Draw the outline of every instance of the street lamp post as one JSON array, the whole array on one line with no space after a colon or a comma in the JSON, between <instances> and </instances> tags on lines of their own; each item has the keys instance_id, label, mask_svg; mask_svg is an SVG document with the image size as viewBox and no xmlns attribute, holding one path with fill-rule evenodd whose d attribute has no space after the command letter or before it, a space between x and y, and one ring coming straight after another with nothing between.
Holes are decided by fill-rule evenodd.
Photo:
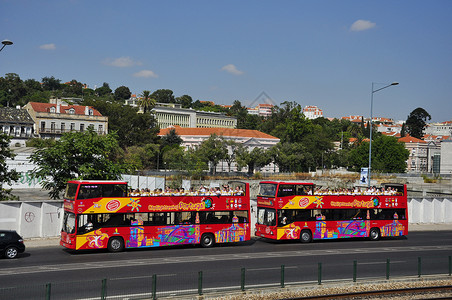
<instances>
[{"instance_id":1,"label":"street lamp post","mask_svg":"<svg viewBox=\"0 0 452 300\"><path fill-rule=\"evenodd\" d=\"M381 88L374 90L374 82L372 82L371 102L370 111L370 134L369 139L370 137L369 144L369 158L368 177L368 187L370 187L371 177L371 162L372 142L372 133L373 109L373 94L383 89L387 88L391 86L394 86L399 84L398 82L394 82Z\"/></svg>"},{"instance_id":2,"label":"street lamp post","mask_svg":"<svg viewBox=\"0 0 452 300\"><path fill-rule=\"evenodd\" d=\"M12 41L8 40L4 39L6 40L4 40L1 42L3 45L0 49L1 52L3 49L4 48L8 45L12 45L13 43Z\"/></svg>"}]
</instances>

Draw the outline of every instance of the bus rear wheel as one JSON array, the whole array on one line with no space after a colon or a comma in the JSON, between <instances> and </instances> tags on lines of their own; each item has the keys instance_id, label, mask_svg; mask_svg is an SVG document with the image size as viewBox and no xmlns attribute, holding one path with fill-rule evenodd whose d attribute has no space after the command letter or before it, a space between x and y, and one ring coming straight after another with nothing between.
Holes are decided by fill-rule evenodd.
<instances>
[{"instance_id":1,"label":"bus rear wheel","mask_svg":"<svg viewBox=\"0 0 452 300\"><path fill-rule=\"evenodd\" d=\"M116 237L114 237L110 239L108 243L108 251L111 252L120 252L124 250L124 242L122 238Z\"/></svg>"},{"instance_id":2,"label":"bus rear wheel","mask_svg":"<svg viewBox=\"0 0 452 300\"><path fill-rule=\"evenodd\" d=\"M302 243L310 243L312 240L312 234L310 230L306 230L306 229L302 231L300 235L300 239Z\"/></svg>"},{"instance_id":3,"label":"bus rear wheel","mask_svg":"<svg viewBox=\"0 0 452 300\"><path fill-rule=\"evenodd\" d=\"M369 239L373 241L375 241L379 240L381 235L380 234L380 230L377 228L371 228L369 234Z\"/></svg>"},{"instance_id":4,"label":"bus rear wheel","mask_svg":"<svg viewBox=\"0 0 452 300\"><path fill-rule=\"evenodd\" d=\"M201 246L205 248L212 247L214 243L214 236L212 234L208 233L209 234L203 234L201 238Z\"/></svg>"}]
</instances>

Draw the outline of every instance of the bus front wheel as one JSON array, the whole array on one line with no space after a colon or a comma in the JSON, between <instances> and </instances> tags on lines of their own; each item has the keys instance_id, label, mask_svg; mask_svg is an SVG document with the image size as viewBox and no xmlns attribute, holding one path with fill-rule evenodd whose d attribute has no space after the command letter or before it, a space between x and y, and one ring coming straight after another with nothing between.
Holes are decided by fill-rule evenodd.
<instances>
[{"instance_id":1,"label":"bus front wheel","mask_svg":"<svg viewBox=\"0 0 452 300\"><path fill-rule=\"evenodd\" d=\"M380 230L377 228L371 228L369 234L369 236L370 240L375 241L379 240L380 238Z\"/></svg>"},{"instance_id":2,"label":"bus front wheel","mask_svg":"<svg viewBox=\"0 0 452 300\"><path fill-rule=\"evenodd\" d=\"M201 238L201 246L206 248L211 247L213 246L214 242L214 236L211 234L203 234Z\"/></svg>"},{"instance_id":3,"label":"bus front wheel","mask_svg":"<svg viewBox=\"0 0 452 300\"><path fill-rule=\"evenodd\" d=\"M113 237L115 238L111 238L108 243L108 250L111 252L120 252L124 250L124 243L123 239L118 237Z\"/></svg>"},{"instance_id":4,"label":"bus front wheel","mask_svg":"<svg viewBox=\"0 0 452 300\"><path fill-rule=\"evenodd\" d=\"M301 242L304 243L308 243L312 241L312 234L310 230L303 230L300 235Z\"/></svg>"}]
</instances>

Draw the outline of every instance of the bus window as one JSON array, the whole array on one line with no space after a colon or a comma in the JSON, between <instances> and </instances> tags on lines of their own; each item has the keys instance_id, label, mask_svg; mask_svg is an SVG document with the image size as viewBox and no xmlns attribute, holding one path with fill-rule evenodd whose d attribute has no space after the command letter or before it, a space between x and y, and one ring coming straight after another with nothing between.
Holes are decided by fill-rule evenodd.
<instances>
[{"instance_id":1,"label":"bus window","mask_svg":"<svg viewBox=\"0 0 452 300\"><path fill-rule=\"evenodd\" d=\"M238 219L238 223L248 223L248 211L234 211L233 213L234 217L232 218L237 217Z\"/></svg>"},{"instance_id":2,"label":"bus window","mask_svg":"<svg viewBox=\"0 0 452 300\"><path fill-rule=\"evenodd\" d=\"M258 224L270 226L276 226L276 213L275 209L265 208L258 208Z\"/></svg>"},{"instance_id":3,"label":"bus window","mask_svg":"<svg viewBox=\"0 0 452 300\"><path fill-rule=\"evenodd\" d=\"M175 224L177 225L184 224L182 225L194 224L194 218L191 216L194 216L194 213L185 211L181 211L183 212L176 212L175 219Z\"/></svg>"},{"instance_id":4,"label":"bus window","mask_svg":"<svg viewBox=\"0 0 452 300\"><path fill-rule=\"evenodd\" d=\"M79 193L77 197L77 199L84 199L97 198L101 197L102 193L102 186L100 185L86 184L88 185L81 185L80 188Z\"/></svg>"},{"instance_id":5,"label":"bus window","mask_svg":"<svg viewBox=\"0 0 452 300\"><path fill-rule=\"evenodd\" d=\"M135 213L135 217L136 221L131 225L150 225L149 222L148 213Z\"/></svg>"},{"instance_id":6,"label":"bus window","mask_svg":"<svg viewBox=\"0 0 452 300\"><path fill-rule=\"evenodd\" d=\"M276 191L276 184L265 183L261 183L260 185L259 196L270 197L275 197Z\"/></svg>"},{"instance_id":7,"label":"bus window","mask_svg":"<svg viewBox=\"0 0 452 300\"><path fill-rule=\"evenodd\" d=\"M310 186L304 185L296 185L295 187L296 191L295 189L295 195L309 195L309 192ZM311 194L312 196L312 193Z\"/></svg>"},{"instance_id":8,"label":"bus window","mask_svg":"<svg viewBox=\"0 0 452 300\"><path fill-rule=\"evenodd\" d=\"M296 194L295 191L295 185L291 185L285 184L284 185L280 185L278 191L278 197L292 196Z\"/></svg>"},{"instance_id":9,"label":"bus window","mask_svg":"<svg viewBox=\"0 0 452 300\"><path fill-rule=\"evenodd\" d=\"M125 184L105 184L103 185L102 186L102 197L123 197L127 195L127 185Z\"/></svg>"}]
</instances>

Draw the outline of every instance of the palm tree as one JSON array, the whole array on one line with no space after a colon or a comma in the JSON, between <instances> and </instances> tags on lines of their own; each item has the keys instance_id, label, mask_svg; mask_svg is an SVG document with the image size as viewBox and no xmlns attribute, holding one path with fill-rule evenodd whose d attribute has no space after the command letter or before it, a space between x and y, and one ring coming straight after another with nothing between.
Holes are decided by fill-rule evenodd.
<instances>
[{"instance_id":1,"label":"palm tree","mask_svg":"<svg viewBox=\"0 0 452 300\"><path fill-rule=\"evenodd\" d=\"M155 99L154 99L150 97L151 93L150 91L146 90L144 90L140 96L141 98L138 104L143 108L144 113L148 112L149 111L154 107L156 103Z\"/></svg>"}]
</instances>

